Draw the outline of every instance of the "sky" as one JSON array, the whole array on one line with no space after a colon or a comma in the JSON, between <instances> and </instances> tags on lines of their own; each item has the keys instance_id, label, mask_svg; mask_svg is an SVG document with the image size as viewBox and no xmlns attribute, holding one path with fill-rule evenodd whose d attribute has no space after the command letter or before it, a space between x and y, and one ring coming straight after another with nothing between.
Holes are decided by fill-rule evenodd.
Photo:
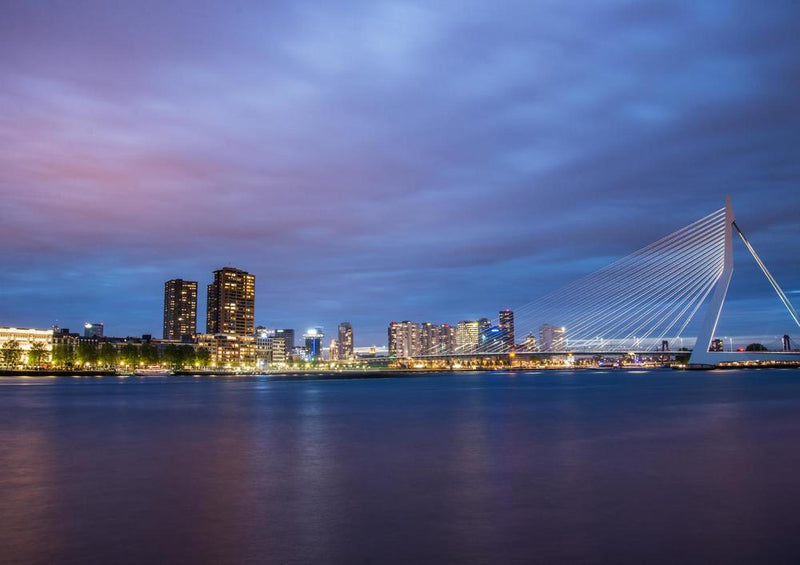
<instances>
[{"instance_id":1,"label":"sky","mask_svg":"<svg viewBox=\"0 0 800 565\"><path fill-rule=\"evenodd\" d=\"M0 4L0 325L78 328L84 321L103 321L108 335L161 334L164 280L180 278L199 281L198 327L205 327L205 290L214 270L230 264L256 275L256 323L270 327L322 327L331 335L340 321L352 321L356 345L384 344L389 320L449 322L497 314L498 309L522 305L643 246L720 207L729 193L739 224L796 306L800 304L800 4L790 1L522 2L231 2L175 1L97 2L32 0ZM738 248L736 270L720 331L737 334L800 334L753 263Z\"/></svg>"}]
</instances>

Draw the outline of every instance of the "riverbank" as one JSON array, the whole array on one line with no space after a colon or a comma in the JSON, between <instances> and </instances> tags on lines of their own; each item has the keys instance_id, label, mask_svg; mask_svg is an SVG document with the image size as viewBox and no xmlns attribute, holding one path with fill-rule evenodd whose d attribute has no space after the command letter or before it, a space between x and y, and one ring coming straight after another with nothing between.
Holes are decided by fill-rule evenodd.
<instances>
[{"instance_id":1,"label":"riverbank","mask_svg":"<svg viewBox=\"0 0 800 565\"><path fill-rule=\"evenodd\" d=\"M47 369L45 370L0 370L0 377L60 377L83 376L116 376L119 374L114 370L61 370Z\"/></svg>"},{"instance_id":2,"label":"riverbank","mask_svg":"<svg viewBox=\"0 0 800 565\"><path fill-rule=\"evenodd\" d=\"M154 373L150 372L136 373L123 373L111 370L98 371L82 370L78 371L56 370L28 371L0 371L0 377L66 377L85 376L102 377L106 376L152 378L183 377L250 377L261 376L284 379L358 379L412 377L440 374L512 372L547 371L620 371L650 369L659 369L652 367L624 367L620 368L592 367L585 366L568 368L562 367L548 366L546 367L488 367L443 369L401 368L385 368L326 370L288 370L268 372L202 371L191 371L185 370Z\"/></svg>"}]
</instances>

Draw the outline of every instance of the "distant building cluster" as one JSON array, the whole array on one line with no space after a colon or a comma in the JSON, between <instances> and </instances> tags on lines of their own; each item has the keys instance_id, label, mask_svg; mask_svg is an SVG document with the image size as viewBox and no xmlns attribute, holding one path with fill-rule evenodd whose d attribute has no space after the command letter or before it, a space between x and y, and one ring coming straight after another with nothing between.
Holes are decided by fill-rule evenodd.
<instances>
[{"instance_id":1,"label":"distant building cluster","mask_svg":"<svg viewBox=\"0 0 800 565\"><path fill-rule=\"evenodd\" d=\"M157 363L179 366L226 368L248 367L257 368L324 361L342 363L385 356L394 359L498 353L567 351L566 329L548 324L540 326L538 338L530 333L518 342L515 335L514 312L509 309L499 311L496 324L487 318L459 321L455 324L405 321L391 322L388 327L388 348L354 348L354 329L350 322L342 321L328 343L322 327L311 327L297 337L293 328L270 328L255 325L256 279L254 275L238 268L227 266L213 272L213 279L206 289L206 320L204 332L199 332L197 326L198 298L198 282L175 278L164 282L163 309L163 333L160 339L145 334L140 337L106 337L103 322L86 322L81 334L57 327L47 330L0 328L0 346L11 342L18 343L19 353L9 352L5 364L10 367L21 359L63 366L137 366Z\"/></svg>"},{"instance_id":2,"label":"distant building cluster","mask_svg":"<svg viewBox=\"0 0 800 565\"><path fill-rule=\"evenodd\" d=\"M391 322L388 327L388 349L390 357L401 358L409 358L445 355L473 355L483 353L503 353L553 351L566 351L567 347L566 328L546 324L541 326L539 340L529 333L521 343L516 342L514 319L514 312L509 309L499 311L496 326L487 318L480 318L476 320L461 320L454 325L446 324L436 324L429 322L418 323L410 321Z\"/></svg>"},{"instance_id":3,"label":"distant building cluster","mask_svg":"<svg viewBox=\"0 0 800 565\"><path fill-rule=\"evenodd\" d=\"M149 335L138 337L106 337L103 322L85 322L82 334L55 326L48 330L17 328L0 328L0 365L9 368L20 366L105 367L135 367L155 365L181 367L236 368L240 367L263 368L270 364L292 364L296 362L316 362L324 359L344 363L358 359L380 356L380 347L356 353L352 326L349 321L339 324L337 336L326 350L322 328L312 328L303 333L301 343L296 343L295 330L290 328L269 329L255 324L255 276L241 269L225 267L213 272L213 281L207 285L207 310L205 332L197 332L198 282L177 278L164 282L163 319L163 332L161 340Z\"/></svg>"},{"instance_id":4,"label":"distant building cluster","mask_svg":"<svg viewBox=\"0 0 800 565\"><path fill-rule=\"evenodd\" d=\"M206 333L196 333L197 282L175 279L165 282L164 301L164 340L179 340L183 343L190 343L208 350L213 364L218 367L256 366L262 368L270 364L283 364L298 361L317 362L327 357L332 360L346 361L354 359L352 327L349 322L343 322L339 328L339 342L335 341L327 353L324 349L324 333L322 328L311 328L302 334L302 344L296 347L295 330L290 328L270 329L263 326L255 327L255 276L245 271L231 267L225 267L213 272L213 282L207 286Z\"/></svg>"}]
</instances>

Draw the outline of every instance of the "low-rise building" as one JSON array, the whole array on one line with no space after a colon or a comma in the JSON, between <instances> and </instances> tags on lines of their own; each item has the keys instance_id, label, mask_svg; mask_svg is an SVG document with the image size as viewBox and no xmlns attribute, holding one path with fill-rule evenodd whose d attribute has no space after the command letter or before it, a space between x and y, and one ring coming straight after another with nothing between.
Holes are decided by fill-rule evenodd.
<instances>
[{"instance_id":1,"label":"low-rise building","mask_svg":"<svg viewBox=\"0 0 800 565\"><path fill-rule=\"evenodd\" d=\"M12 347L15 342L19 353L15 362L6 364L13 365L40 364L50 362L53 344L53 329L47 329L19 328L13 327L0 327L0 351L4 350L7 346ZM28 359L33 350L33 355L38 355L39 359ZM0 362L4 362L1 357Z\"/></svg>"}]
</instances>

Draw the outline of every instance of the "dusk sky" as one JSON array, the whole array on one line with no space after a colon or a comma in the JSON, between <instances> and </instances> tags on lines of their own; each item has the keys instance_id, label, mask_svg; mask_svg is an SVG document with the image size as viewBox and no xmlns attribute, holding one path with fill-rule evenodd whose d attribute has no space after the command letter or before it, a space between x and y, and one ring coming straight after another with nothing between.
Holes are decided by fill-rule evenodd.
<instances>
[{"instance_id":1,"label":"dusk sky","mask_svg":"<svg viewBox=\"0 0 800 565\"><path fill-rule=\"evenodd\" d=\"M353 322L356 345L384 344L389 320L454 322L520 306L723 206L730 193L738 223L796 305L800 305L800 8L799 2L384 2L31 2L3 2L0 8L0 214L0 325L48 327L56 323L77 330L84 321L103 321L109 335L161 334L164 280L182 278L199 282L198 329L205 329L205 290L214 270L230 264L256 274L256 323L270 327L323 326L330 335L341 320ZM738 241L736 272L720 330L734 334L800 333Z\"/></svg>"}]
</instances>

